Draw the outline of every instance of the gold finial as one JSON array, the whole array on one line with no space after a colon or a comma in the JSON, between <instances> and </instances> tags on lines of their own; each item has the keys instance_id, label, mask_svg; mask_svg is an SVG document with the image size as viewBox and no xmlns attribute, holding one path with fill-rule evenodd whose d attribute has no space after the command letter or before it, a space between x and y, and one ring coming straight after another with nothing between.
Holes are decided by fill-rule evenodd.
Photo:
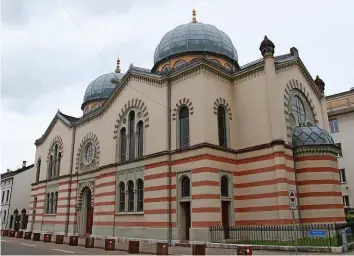
<instances>
[{"instance_id":1,"label":"gold finial","mask_svg":"<svg viewBox=\"0 0 354 256\"><path fill-rule=\"evenodd\" d=\"M197 23L196 16L196 11L194 7L192 13L193 18L192 19L192 23Z\"/></svg>"},{"instance_id":2,"label":"gold finial","mask_svg":"<svg viewBox=\"0 0 354 256\"><path fill-rule=\"evenodd\" d=\"M121 69L120 71L120 60L118 55L116 70L115 68L115 73L120 73Z\"/></svg>"}]
</instances>

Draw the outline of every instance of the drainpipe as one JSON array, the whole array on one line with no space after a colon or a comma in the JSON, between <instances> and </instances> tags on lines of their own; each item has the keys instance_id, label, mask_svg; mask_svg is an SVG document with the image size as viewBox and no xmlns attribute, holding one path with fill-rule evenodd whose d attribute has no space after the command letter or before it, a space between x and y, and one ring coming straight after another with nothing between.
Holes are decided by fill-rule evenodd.
<instances>
[{"instance_id":1,"label":"drainpipe","mask_svg":"<svg viewBox=\"0 0 354 256\"><path fill-rule=\"evenodd\" d=\"M168 79L167 91L168 105L167 109L168 115L168 175L168 183L169 187L168 192L169 193L168 198L168 226L168 243L171 247L172 243L172 218L171 214L172 208L172 194L171 187L172 179L171 156L171 121L172 117L171 112L171 81L172 80Z\"/></svg>"},{"instance_id":2,"label":"drainpipe","mask_svg":"<svg viewBox=\"0 0 354 256\"><path fill-rule=\"evenodd\" d=\"M64 232L67 237L68 231L69 222L70 210L71 192L72 182L73 164L74 149L75 143L76 128L74 125L73 129L72 142L71 148L70 165L70 171L69 184L69 188L68 205L68 212L66 218L65 228Z\"/></svg>"},{"instance_id":3,"label":"drainpipe","mask_svg":"<svg viewBox=\"0 0 354 256\"><path fill-rule=\"evenodd\" d=\"M297 171L296 169L295 156L293 152L294 166L295 179L296 187L296 194L297 204L297 208L298 214L299 224L301 224L301 217L300 204L298 192L298 184Z\"/></svg>"}]
</instances>

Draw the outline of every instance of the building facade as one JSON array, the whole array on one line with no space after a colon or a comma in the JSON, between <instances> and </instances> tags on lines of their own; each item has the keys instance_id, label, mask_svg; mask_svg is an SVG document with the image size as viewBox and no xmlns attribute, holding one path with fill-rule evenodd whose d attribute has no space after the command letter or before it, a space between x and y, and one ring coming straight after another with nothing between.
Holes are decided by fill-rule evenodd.
<instances>
[{"instance_id":1,"label":"building facade","mask_svg":"<svg viewBox=\"0 0 354 256\"><path fill-rule=\"evenodd\" d=\"M1 228L6 229L12 229L17 230L22 229L26 229L28 221L29 204L31 192L31 185L35 180L35 176L36 172L33 164L26 167L26 161L23 161L22 167L14 171L10 171L9 168L6 173L1 174L1 194L2 198L1 211Z\"/></svg>"},{"instance_id":2,"label":"building facade","mask_svg":"<svg viewBox=\"0 0 354 256\"><path fill-rule=\"evenodd\" d=\"M352 88L348 91L332 95L326 97L329 121L329 128L334 140L341 148L338 160L340 181L341 181L341 188L343 196L343 201L346 212L354 213L354 163L353 159L354 153L354 88Z\"/></svg>"},{"instance_id":3,"label":"building facade","mask_svg":"<svg viewBox=\"0 0 354 256\"><path fill-rule=\"evenodd\" d=\"M274 56L275 46L266 36L260 45L261 58L243 66L239 65L237 52L230 38L222 31L211 25L198 22L194 14L192 22L177 27L164 35L155 51L153 68L148 69L131 66L125 74L121 74L118 60L115 72L100 76L88 85L82 105L83 115L77 118L58 112L41 138L36 141L36 182L32 184L30 230L70 234L90 234L94 236L132 237L146 239L195 240L208 241L208 227L214 225L291 224L293 220L288 200L288 190L297 190L299 207L296 215L297 221L303 223L329 223L345 221L337 165L338 148L328 133L328 122L324 94L324 82L320 79L313 79L300 58L298 50L293 47L288 54Z\"/></svg>"}]
</instances>

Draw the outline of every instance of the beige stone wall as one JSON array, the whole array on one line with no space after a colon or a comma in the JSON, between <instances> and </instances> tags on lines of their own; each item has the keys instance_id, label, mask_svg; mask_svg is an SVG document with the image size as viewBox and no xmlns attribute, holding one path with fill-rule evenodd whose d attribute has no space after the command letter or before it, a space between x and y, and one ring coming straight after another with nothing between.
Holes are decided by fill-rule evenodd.
<instances>
[{"instance_id":1,"label":"beige stone wall","mask_svg":"<svg viewBox=\"0 0 354 256\"><path fill-rule=\"evenodd\" d=\"M58 135L61 139L63 144L63 152L61 161L60 172L60 176L70 174L70 163L72 152L71 153L72 143L72 136L73 134L72 129L65 125L62 121L58 119L54 125L54 126L49 134L42 144L38 145L36 148L35 164L39 160L37 159L41 158L41 166L39 180L42 181L47 178L48 162L48 154L52 143Z\"/></svg>"}]
</instances>

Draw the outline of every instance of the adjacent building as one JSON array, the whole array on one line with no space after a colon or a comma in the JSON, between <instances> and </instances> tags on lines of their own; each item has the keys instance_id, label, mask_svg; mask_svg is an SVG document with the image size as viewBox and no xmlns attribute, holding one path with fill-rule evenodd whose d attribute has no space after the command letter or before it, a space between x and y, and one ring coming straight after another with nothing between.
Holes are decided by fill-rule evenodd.
<instances>
[{"instance_id":1,"label":"adjacent building","mask_svg":"<svg viewBox=\"0 0 354 256\"><path fill-rule=\"evenodd\" d=\"M260 42L260 58L245 65L240 65L237 51L228 35L214 26L197 21L194 10L192 21L174 28L163 36L155 51L153 67L143 68L131 65L125 74L121 73L118 60L115 72L104 74L95 79L88 85L83 98L81 117L73 117L58 111L41 138L36 140L36 181L32 185L29 230L55 233L171 240L209 240L209 226L250 225L280 225L293 223L292 212L289 208L289 190L296 190L298 199L297 221L301 223L339 223L345 221L337 164L339 150L328 131L328 119L324 94L324 83L319 77L313 78L302 61L298 50L293 46L288 53L275 56L275 44L265 36Z\"/></svg>"},{"instance_id":2,"label":"adjacent building","mask_svg":"<svg viewBox=\"0 0 354 256\"><path fill-rule=\"evenodd\" d=\"M341 184L341 188L343 196L343 201L346 212L354 213L354 136L354 87L348 91L332 95L326 97L329 121L329 126L330 132L338 146L341 146L341 151L338 157L339 173Z\"/></svg>"},{"instance_id":3,"label":"adjacent building","mask_svg":"<svg viewBox=\"0 0 354 256\"><path fill-rule=\"evenodd\" d=\"M6 229L15 229L13 230L26 229L27 227L28 218L30 195L31 189L31 185L35 180L35 171L34 164L26 166L26 161L23 161L22 168L12 171L8 169L6 173L1 174L1 228Z\"/></svg>"}]
</instances>

